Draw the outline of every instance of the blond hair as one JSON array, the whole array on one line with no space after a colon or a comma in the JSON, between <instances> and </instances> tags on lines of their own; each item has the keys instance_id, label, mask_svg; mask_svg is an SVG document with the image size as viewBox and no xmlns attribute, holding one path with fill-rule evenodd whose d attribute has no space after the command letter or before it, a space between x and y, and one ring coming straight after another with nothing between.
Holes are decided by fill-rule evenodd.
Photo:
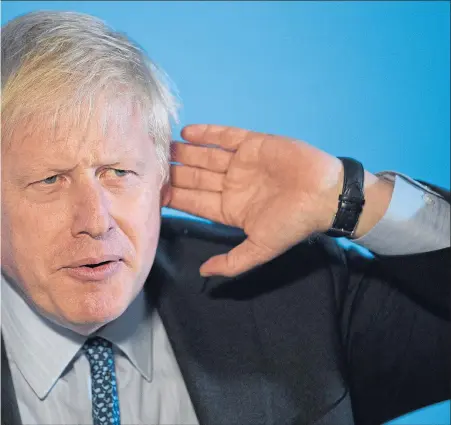
<instances>
[{"instance_id":1,"label":"blond hair","mask_svg":"<svg viewBox=\"0 0 451 425\"><path fill-rule=\"evenodd\" d=\"M111 114L107 103L121 102L120 116L115 116L116 120L127 119L134 110L139 109L143 125L154 141L158 160L162 170L162 181L167 181L171 138L171 119L177 120L177 102L166 76L147 56L143 50L126 36L110 28L100 19L81 13L53 11L39 11L26 14L11 21L4 26L1 33L2 129L2 140L11 139L15 128L21 120L42 115L51 118L56 123L61 116L72 114L79 124L81 111L88 104L89 115L95 110L94 103L102 95L107 101L103 115L105 119L103 125L104 129Z\"/></svg>"}]
</instances>

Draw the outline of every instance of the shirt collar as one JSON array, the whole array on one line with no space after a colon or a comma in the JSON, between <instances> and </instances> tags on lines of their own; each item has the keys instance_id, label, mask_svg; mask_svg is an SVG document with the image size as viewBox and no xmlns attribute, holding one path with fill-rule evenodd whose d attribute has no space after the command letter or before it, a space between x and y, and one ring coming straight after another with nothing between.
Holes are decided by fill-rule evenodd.
<instances>
[{"instance_id":1,"label":"shirt collar","mask_svg":"<svg viewBox=\"0 0 451 425\"><path fill-rule=\"evenodd\" d=\"M96 333L114 344L127 356L129 360L145 379L150 382L152 379L152 344L153 340L151 307L147 301L143 290L141 291L136 298L123 314L119 318L104 327Z\"/></svg>"},{"instance_id":2,"label":"shirt collar","mask_svg":"<svg viewBox=\"0 0 451 425\"><path fill-rule=\"evenodd\" d=\"M54 324L35 311L23 298L2 274L1 279L2 331L9 356L19 369L22 375L39 398L44 399L85 342L87 338L63 327ZM109 340L122 351L133 365L149 382L152 378L152 330L150 309L142 290L137 297L119 318L99 330L97 334Z\"/></svg>"}]
</instances>

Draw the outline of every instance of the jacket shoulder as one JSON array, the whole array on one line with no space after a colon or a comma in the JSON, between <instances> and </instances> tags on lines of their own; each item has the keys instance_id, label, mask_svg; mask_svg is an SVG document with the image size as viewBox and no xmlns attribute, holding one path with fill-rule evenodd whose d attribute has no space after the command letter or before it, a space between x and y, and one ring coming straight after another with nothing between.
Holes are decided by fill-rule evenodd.
<instances>
[{"instance_id":1,"label":"jacket shoulder","mask_svg":"<svg viewBox=\"0 0 451 425\"><path fill-rule=\"evenodd\" d=\"M160 243L168 248L178 246L177 252L185 257L199 257L199 250L203 252L202 257L211 256L232 248L245 240L246 236L242 229L200 219L192 219L183 217L163 216L162 221ZM314 234L306 240L302 241L280 256L286 260L292 261L293 265L298 264L300 259L313 258L321 258L324 265L334 269L344 267L347 255L342 247L334 239L322 234Z\"/></svg>"},{"instance_id":2,"label":"jacket shoulder","mask_svg":"<svg viewBox=\"0 0 451 425\"><path fill-rule=\"evenodd\" d=\"M241 229L201 219L169 216L163 216L162 220L160 238L165 241L187 239L195 239L201 241L210 242L213 244L225 244L236 245L242 242L247 237Z\"/></svg>"}]
</instances>

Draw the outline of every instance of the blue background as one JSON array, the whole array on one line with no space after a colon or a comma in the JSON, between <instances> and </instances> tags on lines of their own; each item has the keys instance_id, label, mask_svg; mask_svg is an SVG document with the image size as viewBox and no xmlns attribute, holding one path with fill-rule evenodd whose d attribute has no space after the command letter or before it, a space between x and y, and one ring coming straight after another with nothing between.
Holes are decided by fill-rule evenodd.
<instances>
[{"instance_id":1,"label":"blue background","mask_svg":"<svg viewBox=\"0 0 451 425\"><path fill-rule=\"evenodd\" d=\"M38 9L71 10L89 13L104 19L115 28L125 32L145 48L153 60L165 69L177 87L183 104L180 124L175 130L188 123L203 122L231 125L303 139L335 155L356 157L372 172L391 169L450 188L450 2L139 2L3 1L2 6L2 24L19 14ZM406 416L391 423L404 424L450 424L450 406L448 402Z\"/></svg>"}]
</instances>

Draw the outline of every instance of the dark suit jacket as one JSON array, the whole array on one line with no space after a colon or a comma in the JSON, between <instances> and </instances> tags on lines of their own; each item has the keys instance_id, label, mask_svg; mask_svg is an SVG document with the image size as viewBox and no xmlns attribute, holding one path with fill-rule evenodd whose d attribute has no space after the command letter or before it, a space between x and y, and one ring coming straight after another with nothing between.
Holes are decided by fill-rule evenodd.
<instances>
[{"instance_id":1,"label":"dark suit jacket","mask_svg":"<svg viewBox=\"0 0 451 425\"><path fill-rule=\"evenodd\" d=\"M164 218L156 260L145 286L149 299L158 309L167 331L201 425L295 425L363 425L378 424L418 408L449 398L451 345L449 336L450 324L450 250L446 249L417 255L365 258L353 251L340 248L333 240L322 235L301 243L271 262L236 278L201 278L198 271L200 264L213 255L224 252L241 241L244 236L240 231L222 226L175 218ZM6 356L2 358L2 412L4 425L20 425L16 400ZM450 193L441 191L448 201Z\"/></svg>"}]
</instances>

